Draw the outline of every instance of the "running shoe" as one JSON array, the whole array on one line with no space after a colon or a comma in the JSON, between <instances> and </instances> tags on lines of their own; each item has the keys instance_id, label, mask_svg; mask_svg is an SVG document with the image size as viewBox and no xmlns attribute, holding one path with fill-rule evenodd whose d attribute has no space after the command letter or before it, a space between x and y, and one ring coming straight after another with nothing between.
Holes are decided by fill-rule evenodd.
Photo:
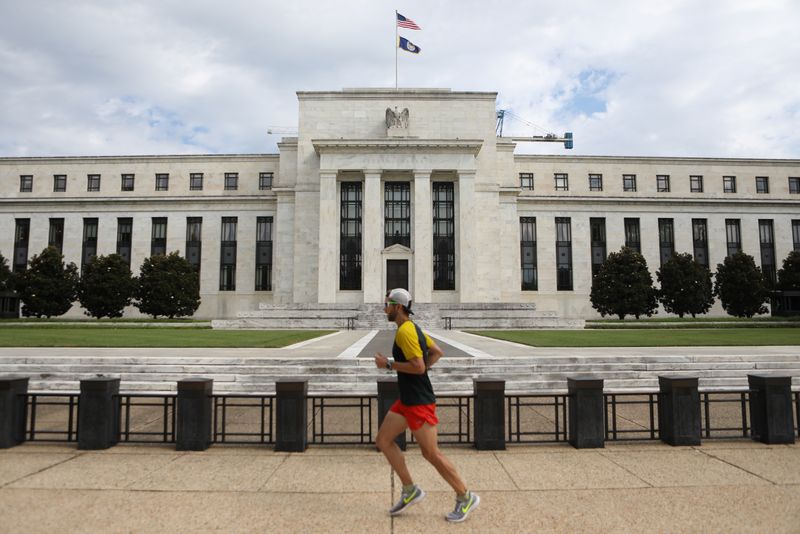
<instances>
[{"instance_id":1,"label":"running shoe","mask_svg":"<svg viewBox=\"0 0 800 534\"><path fill-rule=\"evenodd\" d=\"M466 502L456 501L456 505L454 510L446 515L446 519L451 522L461 522L467 519L468 515L480 504L480 497L471 491L469 498Z\"/></svg>"},{"instance_id":2,"label":"running shoe","mask_svg":"<svg viewBox=\"0 0 800 534\"><path fill-rule=\"evenodd\" d=\"M409 507L423 500L426 494L419 486L415 485L411 491L401 493L401 497L393 507L389 511L390 515L394 516L400 514Z\"/></svg>"}]
</instances>

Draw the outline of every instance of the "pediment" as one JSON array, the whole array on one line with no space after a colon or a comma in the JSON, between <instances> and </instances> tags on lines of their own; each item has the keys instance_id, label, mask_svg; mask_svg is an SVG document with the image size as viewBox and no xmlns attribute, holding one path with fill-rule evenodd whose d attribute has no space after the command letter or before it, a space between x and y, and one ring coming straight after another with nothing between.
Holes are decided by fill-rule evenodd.
<instances>
[{"instance_id":1,"label":"pediment","mask_svg":"<svg viewBox=\"0 0 800 534\"><path fill-rule=\"evenodd\" d=\"M381 252L384 254L413 254L413 250L403 245L399 244L394 244L386 248Z\"/></svg>"}]
</instances>

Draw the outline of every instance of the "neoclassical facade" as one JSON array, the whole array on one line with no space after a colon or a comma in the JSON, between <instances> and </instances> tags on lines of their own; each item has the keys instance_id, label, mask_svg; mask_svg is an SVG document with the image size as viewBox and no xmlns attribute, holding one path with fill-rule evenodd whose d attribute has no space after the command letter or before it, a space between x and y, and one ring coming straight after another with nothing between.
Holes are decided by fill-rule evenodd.
<instances>
[{"instance_id":1,"label":"neoclassical facade","mask_svg":"<svg viewBox=\"0 0 800 534\"><path fill-rule=\"evenodd\" d=\"M515 155L515 141L495 135L496 93L424 89L349 89L332 92L298 92L299 118L297 137L283 137L277 154L89 157L0 158L0 251L17 270L49 244L59 247L67 260L82 265L98 254L121 253L135 272L148 255L177 250L195 264L200 271L202 303L198 318L227 318L269 304L381 303L386 287L407 286L418 303L535 303L537 309L566 318L590 318L596 315L589 302L592 273L608 254L627 244L641 250L653 274L672 251L689 252L713 270L729 253L740 249L754 256L767 274L772 277L789 251L800 247L800 160ZM723 313L717 304L711 313Z\"/></svg>"}]
</instances>

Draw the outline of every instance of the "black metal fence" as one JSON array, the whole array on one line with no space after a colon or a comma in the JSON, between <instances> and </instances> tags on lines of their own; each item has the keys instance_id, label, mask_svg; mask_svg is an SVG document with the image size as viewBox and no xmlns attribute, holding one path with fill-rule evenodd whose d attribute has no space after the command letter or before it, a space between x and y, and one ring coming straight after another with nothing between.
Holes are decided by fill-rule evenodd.
<instances>
[{"instance_id":1,"label":"black metal fence","mask_svg":"<svg viewBox=\"0 0 800 534\"><path fill-rule=\"evenodd\" d=\"M317 445L359 445L374 444L378 428L377 395L344 396L328 395L309 395L307 402L310 443ZM274 444L276 428L275 395L213 394L212 442L219 444ZM554 443L568 441L568 394L507 394L504 400L506 440L507 444ZM175 443L177 394L122 393L116 396L119 413L119 443ZM605 441L658 440L660 435L658 412L661 396L659 392L635 393L604 393ZM79 393L46 392L25 394L26 413L25 440L37 442L78 442ZM750 413L751 390L700 391L702 439L748 438L752 436ZM474 443L474 395L439 395L437 406L440 443L460 445ZM800 439L800 391L792 392L794 411L794 434Z\"/></svg>"}]
</instances>

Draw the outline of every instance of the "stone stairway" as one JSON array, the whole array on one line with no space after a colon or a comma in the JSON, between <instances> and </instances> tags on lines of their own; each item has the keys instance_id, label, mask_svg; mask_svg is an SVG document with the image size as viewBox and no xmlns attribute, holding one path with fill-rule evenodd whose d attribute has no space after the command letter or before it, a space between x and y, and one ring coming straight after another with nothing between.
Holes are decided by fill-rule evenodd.
<instances>
[{"instance_id":1,"label":"stone stairway","mask_svg":"<svg viewBox=\"0 0 800 534\"><path fill-rule=\"evenodd\" d=\"M388 329L392 327L385 320L382 304L292 304L282 305L260 304L259 310L239 312L236 319L214 320L211 326L216 329L285 329L289 328L318 329ZM426 328L433 329L442 328L523 329L546 328L584 328L584 319L568 319L559 317L555 312L537 311L534 303L469 303L441 304L421 303L413 306L415 320Z\"/></svg>"},{"instance_id":2,"label":"stone stairway","mask_svg":"<svg viewBox=\"0 0 800 534\"><path fill-rule=\"evenodd\" d=\"M390 376L387 372L375 369L371 359L238 357L90 356L26 356L3 358L0 362L0 375L30 376L30 391L78 391L80 379L102 376L120 377L122 391L161 392L176 391L176 381L191 377L213 378L215 392L238 393L273 393L275 380L308 380L310 394L375 394L377 379ZM518 393L564 392L567 376L590 375L604 379L607 391L656 390L660 374L698 376L701 389L720 389L743 388L747 386L747 374L764 373L792 376L795 389L800 389L800 358L795 356L754 354L750 356L626 356L447 358L437 364L430 376L438 394L471 392L473 378L497 378L506 380L506 391Z\"/></svg>"}]
</instances>

